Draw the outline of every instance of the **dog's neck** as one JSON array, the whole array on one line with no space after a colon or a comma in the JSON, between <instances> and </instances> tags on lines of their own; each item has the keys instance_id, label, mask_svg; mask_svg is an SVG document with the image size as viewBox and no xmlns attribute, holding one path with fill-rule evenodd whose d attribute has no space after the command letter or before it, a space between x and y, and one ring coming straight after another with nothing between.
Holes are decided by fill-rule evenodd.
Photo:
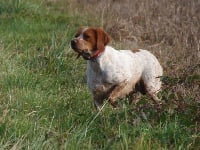
<instances>
[{"instance_id":1,"label":"dog's neck","mask_svg":"<svg viewBox=\"0 0 200 150\"><path fill-rule=\"evenodd\" d=\"M107 55L108 51L106 50L106 46L104 50L105 51L98 53L96 53L96 58L91 60L88 60L87 62L90 67L93 71L98 72L101 70L102 70L102 64L103 66L102 62L104 62L104 59L107 59Z\"/></svg>"},{"instance_id":2,"label":"dog's neck","mask_svg":"<svg viewBox=\"0 0 200 150\"><path fill-rule=\"evenodd\" d=\"M97 50L90 58L89 60L94 61L102 54L102 51L101 50Z\"/></svg>"}]
</instances>

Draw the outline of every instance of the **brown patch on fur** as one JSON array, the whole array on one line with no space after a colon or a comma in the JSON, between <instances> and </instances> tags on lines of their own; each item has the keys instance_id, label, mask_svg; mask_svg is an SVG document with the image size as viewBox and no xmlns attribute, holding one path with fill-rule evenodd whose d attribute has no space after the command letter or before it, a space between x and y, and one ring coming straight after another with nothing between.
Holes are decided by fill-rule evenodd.
<instances>
[{"instance_id":1,"label":"brown patch on fur","mask_svg":"<svg viewBox=\"0 0 200 150\"><path fill-rule=\"evenodd\" d=\"M95 52L100 52L104 51L106 45L109 43L110 39L109 35L102 29L100 28L86 28L80 27L82 28L79 28L76 34L74 39L71 41L71 45L72 49L74 49L79 54L77 58L79 58L80 55L84 57L83 58L88 60L89 59L94 55L97 53Z\"/></svg>"},{"instance_id":2,"label":"brown patch on fur","mask_svg":"<svg viewBox=\"0 0 200 150\"><path fill-rule=\"evenodd\" d=\"M105 47L110 41L110 37L108 35L103 29L99 28L96 28L94 29L96 33L96 38L97 44L96 42L97 45L96 46L98 50L103 51Z\"/></svg>"},{"instance_id":3,"label":"brown patch on fur","mask_svg":"<svg viewBox=\"0 0 200 150\"><path fill-rule=\"evenodd\" d=\"M114 108L116 108L117 107L117 103L116 102L117 98L119 98L121 94L121 92L120 92L127 84L127 82L125 81L123 82L121 82L118 86L117 84L111 92L108 98L109 101Z\"/></svg>"},{"instance_id":4,"label":"brown patch on fur","mask_svg":"<svg viewBox=\"0 0 200 150\"><path fill-rule=\"evenodd\" d=\"M131 50L133 53L140 52L140 50L135 48Z\"/></svg>"},{"instance_id":5,"label":"brown patch on fur","mask_svg":"<svg viewBox=\"0 0 200 150\"><path fill-rule=\"evenodd\" d=\"M86 31L82 32L83 28L80 28L77 33L77 35L80 35L81 32L83 35L83 41L81 40L80 42L84 42L84 44L88 46L85 47L87 47L89 51L94 51L98 50L103 51L106 45L110 42L110 38L109 36L103 29L99 28L87 28Z\"/></svg>"},{"instance_id":6,"label":"brown patch on fur","mask_svg":"<svg viewBox=\"0 0 200 150\"><path fill-rule=\"evenodd\" d=\"M118 106L117 101L118 98L120 98L122 89L127 85L127 82L125 81L123 82L120 83L120 84L112 86L108 91L102 92L104 90L100 88L102 87L100 87L95 89L95 91L93 91L94 104L96 102L101 105L103 104L103 100L107 99L111 105L115 108L119 107ZM95 105L96 109L98 106Z\"/></svg>"}]
</instances>

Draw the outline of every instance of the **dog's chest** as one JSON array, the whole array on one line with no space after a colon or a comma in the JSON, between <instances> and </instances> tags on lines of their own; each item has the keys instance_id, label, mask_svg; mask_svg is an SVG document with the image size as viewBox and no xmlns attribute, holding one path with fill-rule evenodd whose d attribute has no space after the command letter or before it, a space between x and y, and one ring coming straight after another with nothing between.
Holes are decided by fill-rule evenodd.
<instances>
[{"instance_id":1,"label":"dog's chest","mask_svg":"<svg viewBox=\"0 0 200 150\"><path fill-rule=\"evenodd\" d=\"M107 77L107 73L103 71L98 68L92 69L91 66L88 66L87 69L87 84L90 90L93 91L105 92L113 85L109 83L108 84Z\"/></svg>"},{"instance_id":2,"label":"dog's chest","mask_svg":"<svg viewBox=\"0 0 200 150\"><path fill-rule=\"evenodd\" d=\"M126 70L123 69L125 68L120 67L120 68L108 63L107 64L101 67L97 66L91 66L95 64L88 64L87 67L87 84L90 90L93 91L106 92L115 85L116 85L125 80L129 79L131 75L129 74L131 73Z\"/></svg>"}]
</instances>

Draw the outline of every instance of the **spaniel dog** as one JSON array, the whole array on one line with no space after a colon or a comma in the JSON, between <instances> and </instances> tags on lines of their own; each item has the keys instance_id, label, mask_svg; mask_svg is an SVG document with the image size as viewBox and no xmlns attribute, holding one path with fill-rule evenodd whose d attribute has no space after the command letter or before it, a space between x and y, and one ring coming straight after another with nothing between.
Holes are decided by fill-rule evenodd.
<instances>
[{"instance_id":1,"label":"spaniel dog","mask_svg":"<svg viewBox=\"0 0 200 150\"><path fill-rule=\"evenodd\" d=\"M82 56L87 62L87 84L93 96L94 104L97 109L101 109L104 100L107 99L113 107L117 107L117 99L132 95L133 93L138 91L144 94L148 93L155 102L160 103L160 100L157 95L161 88L161 83L160 76L162 76L163 72L162 68L156 57L148 51L143 49L125 50L117 50L112 47L107 45L111 39L108 35L103 29L99 28L79 28L78 32L76 33L75 37L71 42L71 46L74 51L78 53L78 57Z\"/></svg>"}]
</instances>

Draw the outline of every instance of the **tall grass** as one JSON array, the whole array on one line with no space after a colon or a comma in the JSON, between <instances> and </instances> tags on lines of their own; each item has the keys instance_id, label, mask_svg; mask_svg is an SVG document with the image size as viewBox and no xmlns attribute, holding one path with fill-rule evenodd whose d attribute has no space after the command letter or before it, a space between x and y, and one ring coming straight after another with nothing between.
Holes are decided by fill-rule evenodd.
<instances>
[{"instance_id":1,"label":"tall grass","mask_svg":"<svg viewBox=\"0 0 200 150\"><path fill-rule=\"evenodd\" d=\"M137 1L99 1L95 3L91 1L78 1L50 0L46 1L2 0L0 4L0 97L0 149L198 149L200 141L199 135L200 131L199 124L200 113L199 98L199 85L200 81L199 70L199 22L199 1L159 1L155 0L149 1L145 0ZM142 96L137 104L128 105L126 99L120 101L121 109L113 110L106 102L101 112L96 112L93 106L92 98L85 84L85 78L86 61L77 58L68 45L78 27L83 25L94 26L103 26L112 37L114 47L123 48L137 47L149 49L157 56L164 68L165 74L163 78L163 90L160 94L164 103L161 109L152 105L148 97Z\"/></svg>"}]
</instances>

